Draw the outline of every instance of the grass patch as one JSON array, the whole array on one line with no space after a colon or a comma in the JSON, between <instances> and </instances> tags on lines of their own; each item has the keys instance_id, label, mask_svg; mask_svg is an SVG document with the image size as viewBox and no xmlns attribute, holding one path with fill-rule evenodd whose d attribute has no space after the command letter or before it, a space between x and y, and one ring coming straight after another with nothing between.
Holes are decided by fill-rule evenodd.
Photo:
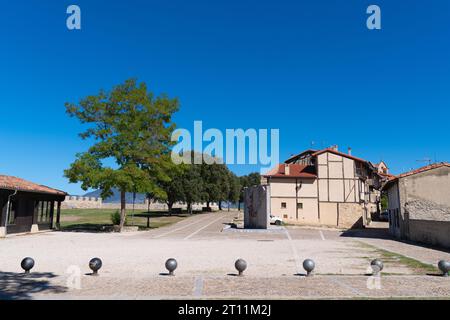
<instances>
[{"instance_id":1,"label":"grass patch","mask_svg":"<svg viewBox=\"0 0 450 320\"><path fill-rule=\"evenodd\" d=\"M414 270L414 271L423 272L435 272L439 271L435 266L428 264L422 262L415 259L382 249L378 249L378 250L381 254L383 259L387 260L385 261L397 262L410 268Z\"/></svg>"},{"instance_id":2,"label":"grass patch","mask_svg":"<svg viewBox=\"0 0 450 320\"><path fill-rule=\"evenodd\" d=\"M379 257L384 263L401 265L413 270L415 272L420 274L427 273L432 273L439 272L438 268L434 266L406 256L393 252L376 247L363 242L357 241L358 245L365 248L373 250Z\"/></svg>"},{"instance_id":3,"label":"grass patch","mask_svg":"<svg viewBox=\"0 0 450 320\"><path fill-rule=\"evenodd\" d=\"M117 211L116 209L65 209L61 211L61 229L64 231L81 231L104 232L110 231L113 225L111 219L111 215ZM131 210L127 210L127 226L137 226L141 230L148 230L147 225L147 217L143 215L150 215L150 229L157 228L170 225L180 221L190 216L188 213L177 214L169 215L168 212L158 211L152 211L149 213L145 210L135 210L134 217Z\"/></svg>"}]
</instances>

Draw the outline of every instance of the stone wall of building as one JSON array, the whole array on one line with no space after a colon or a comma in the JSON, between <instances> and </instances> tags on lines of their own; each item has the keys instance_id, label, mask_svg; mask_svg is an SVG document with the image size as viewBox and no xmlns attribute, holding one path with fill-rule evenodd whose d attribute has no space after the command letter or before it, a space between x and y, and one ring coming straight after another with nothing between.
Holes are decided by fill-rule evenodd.
<instances>
[{"instance_id":1,"label":"stone wall of building","mask_svg":"<svg viewBox=\"0 0 450 320\"><path fill-rule=\"evenodd\" d=\"M414 220L427 220L442 221L446 221L450 222L450 207L436 203L437 202L421 199L413 199L411 198L406 202L405 207L406 210L409 214L409 219ZM450 233L449 236L450 239Z\"/></svg>"},{"instance_id":2,"label":"stone wall of building","mask_svg":"<svg viewBox=\"0 0 450 320\"><path fill-rule=\"evenodd\" d=\"M357 203L338 203L338 228L359 228L363 227L363 218L364 209L362 205Z\"/></svg>"},{"instance_id":3,"label":"stone wall of building","mask_svg":"<svg viewBox=\"0 0 450 320\"><path fill-rule=\"evenodd\" d=\"M396 184L392 185L388 190L389 198L389 207L391 214L391 219L390 230L397 238L421 242L433 245L437 245L450 248L450 199L449 195L450 185L450 168L445 166L400 178L398 182L398 190ZM398 218L393 220L392 212L397 212Z\"/></svg>"},{"instance_id":4,"label":"stone wall of building","mask_svg":"<svg viewBox=\"0 0 450 320\"><path fill-rule=\"evenodd\" d=\"M409 240L443 247L450 248L450 221L443 221L421 220L409 220Z\"/></svg>"}]
</instances>

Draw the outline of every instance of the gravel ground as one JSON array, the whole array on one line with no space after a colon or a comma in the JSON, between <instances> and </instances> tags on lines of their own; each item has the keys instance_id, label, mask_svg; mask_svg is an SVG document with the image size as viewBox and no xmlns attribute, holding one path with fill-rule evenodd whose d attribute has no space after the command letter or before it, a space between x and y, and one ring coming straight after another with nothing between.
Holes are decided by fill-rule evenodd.
<instances>
[{"instance_id":1,"label":"gravel ground","mask_svg":"<svg viewBox=\"0 0 450 320\"><path fill-rule=\"evenodd\" d=\"M367 280L375 283L373 279L364 275L371 259L378 257L376 250L361 245L360 241L369 241L371 245L415 257L421 261L428 262L446 254L440 251L409 245L386 239L366 239L359 237L342 237L341 231L325 229L283 228L274 232L238 232L226 229L228 223L236 217L236 213L223 212L191 217L169 227L144 232L116 233L84 233L56 232L22 236L14 236L0 241L0 299L166 299L186 298L193 299L220 298L353 298L378 297L450 297L450 280L421 274L407 266L390 262L385 264L385 271L391 275L381 277L381 289L368 289ZM31 276L25 277L21 274L20 261L25 256L32 256L37 261ZM302 263L305 258L313 258L316 263L315 276L310 278L299 276L303 272ZM88 260L97 256L103 260L103 266L98 277L89 276ZM172 257L176 258L179 264L175 277L160 275L166 272L164 265L165 260ZM249 263L244 277L235 277L234 260L241 257Z\"/></svg>"}]
</instances>

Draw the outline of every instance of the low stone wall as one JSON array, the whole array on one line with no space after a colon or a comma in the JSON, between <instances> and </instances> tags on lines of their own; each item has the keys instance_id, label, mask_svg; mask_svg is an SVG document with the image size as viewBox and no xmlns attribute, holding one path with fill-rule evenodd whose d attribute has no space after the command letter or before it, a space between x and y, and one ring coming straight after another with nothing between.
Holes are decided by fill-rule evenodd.
<instances>
[{"instance_id":1,"label":"low stone wall","mask_svg":"<svg viewBox=\"0 0 450 320\"><path fill-rule=\"evenodd\" d=\"M61 207L63 209L120 209L121 206L120 203L104 203L102 198L89 197L67 196L64 202L62 202ZM168 210L167 204L159 202L150 204L150 210L159 210L163 211ZM134 203L134 208L137 210L148 210L148 202L146 199L145 203ZM205 202L200 204L195 204L192 206L194 210L198 211L207 206ZM176 203L172 208L181 208L186 211L187 205L182 203ZM215 202L209 205L214 210L218 210L218 206ZM133 203L127 203L126 206L129 209L133 208Z\"/></svg>"},{"instance_id":2,"label":"low stone wall","mask_svg":"<svg viewBox=\"0 0 450 320\"><path fill-rule=\"evenodd\" d=\"M103 203L102 198L88 197L70 196L66 196L65 201L61 203L61 208L64 209L98 209L102 208Z\"/></svg>"},{"instance_id":3,"label":"low stone wall","mask_svg":"<svg viewBox=\"0 0 450 320\"><path fill-rule=\"evenodd\" d=\"M168 208L167 204L163 203L151 203L150 208L151 210L164 211L168 210ZM121 206L120 203L103 203L100 209L120 209ZM134 208L137 210L147 210L148 208L148 203L142 204L134 204ZM195 204L191 206L194 211L200 211L204 207L206 207L206 204ZM183 204L179 203L181 204L175 204L174 203L173 208L180 208L184 210L187 210L187 204ZM214 210L218 210L218 206L215 204L211 204L210 207ZM126 206L127 209L131 209L133 208L133 204L131 203L127 203Z\"/></svg>"}]
</instances>

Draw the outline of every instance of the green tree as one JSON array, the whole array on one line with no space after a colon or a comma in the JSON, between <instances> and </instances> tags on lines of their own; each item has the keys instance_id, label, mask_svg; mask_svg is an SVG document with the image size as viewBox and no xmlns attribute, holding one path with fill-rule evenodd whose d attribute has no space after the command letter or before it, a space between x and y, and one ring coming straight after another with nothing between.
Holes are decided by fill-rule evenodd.
<instances>
[{"instance_id":1,"label":"green tree","mask_svg":"<svg viewBox=\"0 0 450 320\"><path fill-rule=\"evenodd\" d=\"M172 164L167 172L168 180L161 179L157 182L159 187L163 192L157 196L158 200L166 202L168 209L169 215L171 215L173 206L176 202L184 201L184 194L183 177L187 169L186 165L182 164L178 165Z\"/></svg>"},{"instance_id":2,"label":"green tree","mask_svg":"<svg viewBox=\"0 0 450 320\"><path fill-rule=\"evenodd\" d=\"M187 205L187 209L190 214L192 214L192 204L197 202L201 202L205 198L205 194L204 183L201 174L201 165L191 164L184 172L182 179L183 183L182 181L184 192L184 200Z\"/></svg>"},{"instance_id":3,"label":"green tree","mask_svg":"<svg viewBox=\"0 0 450 320\"><path fill-rule=\"evenodd\" d=\"M203 181L204 189L204 198L207 204L207 207L210 208L210 202L218 202L220 211L222 209L221 202L227 200L229 193L230 186L229 183L229 170L224 164L216 163L208 164L204 162L201 166L201 176Z\"/></svg>"},{"instance_id":4,"label":"green tree","mask_svg":"<svg viewBox=\"0 0 450 320\"><path fill-rule=\"evenodd\" d=\"M383 193L381 197L381 210L383 210L383 211L387 210L388 206L388 195L385 193Z\"/></svg>"},{"instance_id":5,"label":"green tree","mask_svg":"<svg viewBox=\"0 0 450 320\"><path fill-rule=\"evenodd\" d=\"M191 151L191 156L192 164L181 164L177 165L173 163L167 168L167 175L171 179L167 181L162 180L158 182L160 187L165 193L158 199L166 202L169 208L169 212L170 214L174 203L181 201L186 203L188 212L192 214L192 203L203 201L205 197L203 180L201 174L201 165L195 165L193 159L200 154Z\"/></svg>"},{"instance_id":6,"label":"green tree","mask_svg":"<svg viewBox=\"0 0 450 320\"><path fill-rule=\"evenodd\" d=\"M81 123L89 125L88 129L80 135L82 139L88 139L94 143L86 152L77 154L77 158L65 172L65 176L73 183L81 182L83 189L93 188L102 189L102 197L109 197L112 193L112 188L118 188L121 194L120 229L122 231L126 215L125 192L151 192L159 195L163 191L158 187L157 180L168 180L165 168L169 166L170 136L174 128L172 121L172 114L178 110L178 101L164 95L157 97L148 91L145 83L138 84L135 79L130 79L115 87L109 92L102 91L98 94L84 98L78 104L66 103L66 111L70 116L78 118ZM113 164L108 167L107 163Z\"/></svg>"},{"instance_id":7,"label":"green tree","mask_svg":"<svg viewBox=\"0 0 450 320\"><path fill-rule=\"evenodd\" d=\"M229 186L228 198L227 199L229 203L229 205L228 207L230 211L230 204L238 202L240 198L241 188L241 183L239 178L235 174L230 171L229 174L229 178L228 182Z\"/></svg>"}]
</instances>

